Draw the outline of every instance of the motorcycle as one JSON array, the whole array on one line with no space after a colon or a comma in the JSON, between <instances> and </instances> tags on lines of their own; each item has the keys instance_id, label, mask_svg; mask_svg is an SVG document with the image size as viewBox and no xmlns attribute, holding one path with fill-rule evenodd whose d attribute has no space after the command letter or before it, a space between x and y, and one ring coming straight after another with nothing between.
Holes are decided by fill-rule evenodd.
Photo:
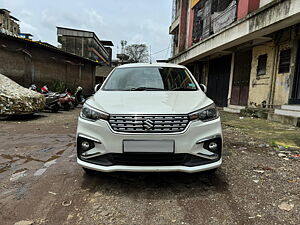
<instances>
[{"instance_id":1,"label":"motorcycle","mask_svg":"<svg viewBox=\"0 0 300 225\"><path fill-rule=\"evenodd\" d=\"M59 102L60 108L66 111L68 111L72 109L74 109L76 103L75 98L76 97L73 97L70 90L68 89L66 89L65 93L59 95Z\"/></svg>"},{"instance_id":2,"label":"motorcycle","mask_svg":"<svg viewBox=\"0 0 300 225\"><path fill-rule=\"evenodd\" d=\"M75 95L75 107L80 104L83 104L85 102L85 98L83 96L82 91L83 93L83 88L79 86L78 86L74 95Z\"/></svg>"},{"instance_id":3,"label":"motorcycle","mask_svg":"<svg viewBox=\"0 0 300 225\"><path fill-rule=\"evenodd\" d=\"M53 113L57 113L58 112L60 108L59 101L59 94L58 94L54 92L50 92L45 94L44 95L46 99L46 105L45 109L49 110Z\"/></svg>"},{"instance_id":4,"label":"motorcycle","mask_svg":"<svg viewBox=\"0 0 300 225\"><path fill-rule=\"evenodd\" d=\"M48 85L44 85L41 89L41 94L43 94L46 100L45 109L45 110L49 110L54 113L57 113L59 110L59 103L58 98L59 100L59 96L58 94L54 92L50 92L47 86ZM37 88L35 84L33 84L28 88L33 91L37 91Z\"/></svg>"}]
</instances>

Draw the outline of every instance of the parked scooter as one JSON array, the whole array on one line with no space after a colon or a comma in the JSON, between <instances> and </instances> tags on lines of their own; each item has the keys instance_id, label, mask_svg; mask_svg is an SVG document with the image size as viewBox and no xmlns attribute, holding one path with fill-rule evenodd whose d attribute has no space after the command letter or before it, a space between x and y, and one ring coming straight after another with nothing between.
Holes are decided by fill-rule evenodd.
<instances>
[{"instance_id":1,"label":"parked scooter","mask_svg":"<svg viewBox=\"0 0 300 225\"><path fill-rule=\"evenodd\" d=\"M70 109L74 109L75 105L75 97L72 96L70 89L67 88L65 92L66 93L60 94L59 98L59 102L60 108L66 111L69 111Z\"/></svg>"},{"instance_id":2,"label":"parked scooter","mask_svg":"<svg viewBox=\"0 0 300 225\"><path fill-rule=\"evenodd\" d=\"M84 104L85 100L85 98L83 96L82 91L83 93L83 88L79 86L78 86L75 93L75 107L79 104Z\"/></svg>"},{"instance_id":3,"label":"parked scooter","mask_svg":"<svg viewBox=\"0 0 300 225\"><path fill-rule=\"evenodd\" d=\"M45 94L44 95L46 99L46 105L45 109L47 109L54 113L57 113L58 112L60 107L59 102L59 96L58 94L54 92L49 92L51 93Z\"/></svg>"},{"instance_id":4,"label":"parked scooter","mask_svg":"<svg viewBox=\"0 0 300 225\"><path fill-rule=\"evenodd\" d=\"M45 110L49 110L54 113L57 113L59 109L59 94L53 92L49 92L47 85L44 85L41 89L41 94L43 94L46 100L45 109ZM37 87L35 84L32 84L29 88L30 90L38 92Z\"/></svg>"},{"instance_id":5,"label":"parked scooter","mask_svg":"<svg viewBox=\"0 0 300 225\"><path fill-rule=\"evenodd\" d=\"M29 90L36 91L37 93L37 86L34 84L32 84L29 88Z\"/></svg>"},{"instance_id":6,"label":"parked scooter","mask_svg":"<svg viewBox=\"0 0 300 225\"><path fill-rule=\"evenodd\" d=\"M45 108L46 110L50 110L51 112L56 113L58 112L60 107L59 102L59 94L54 92L50 92L47 86L48 85L46 85L41 88L41 93L45 96L46 100L46 104Z\"/></svg>"}]
</instances>

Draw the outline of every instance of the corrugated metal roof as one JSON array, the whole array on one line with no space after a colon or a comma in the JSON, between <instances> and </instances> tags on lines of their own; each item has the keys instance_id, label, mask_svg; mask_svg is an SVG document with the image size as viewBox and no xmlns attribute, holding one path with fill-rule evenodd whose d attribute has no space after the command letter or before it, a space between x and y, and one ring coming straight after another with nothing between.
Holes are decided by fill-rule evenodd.
<instances>
[{"instance_id":1,"label":"corrugated metal roof","mask_svg":"<svg viewBox=\"0 0 300 225\"><path fill-rule=\"evenodd\" d=\"M79 59L80 60L87 61L94 64L100 65L99 63L90 59L83 57L70 53L66 52L55 47L41 42L38 42L27 39L22 38L9 35L2 33L0 33L0 37L3 38L5 38L16 41L21 42L41 48L67 56Z\"/></svg>"}]
</instances>

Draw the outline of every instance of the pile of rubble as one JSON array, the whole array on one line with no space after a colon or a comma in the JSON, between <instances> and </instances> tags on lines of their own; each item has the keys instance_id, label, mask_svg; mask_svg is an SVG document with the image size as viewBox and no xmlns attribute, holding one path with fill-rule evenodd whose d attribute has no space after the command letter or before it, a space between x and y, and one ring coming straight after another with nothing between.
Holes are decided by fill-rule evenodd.
<instances>
[{"instance_id":1,"label":"pile of rubble","mask_svg":"<svg viewBox=\"0 0 300 225\"><path fill-rule=\"evenodd\" d=\"M0 74L0 115L13 115L30 114L39 111L43 110L45 105L45 100L44 96L36 92L30 90L19 85L4 75Z\"/></svg>"}]
</instances>

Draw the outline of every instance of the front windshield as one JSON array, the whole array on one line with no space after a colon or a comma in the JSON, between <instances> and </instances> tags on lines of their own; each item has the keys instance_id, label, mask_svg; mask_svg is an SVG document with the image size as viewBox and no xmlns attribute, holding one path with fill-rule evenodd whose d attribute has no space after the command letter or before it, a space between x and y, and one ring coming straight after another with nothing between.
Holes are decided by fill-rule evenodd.
<instances>
[{"instance_id":1,"label":"front windshield","mask_svg":"<svg viewBox=\"0 0 300 225\"><path fill-rule=\"evenodd\" d=\"M133 68L119 68L115 70L110 76L108 80L104 85L103 90L112 91L144 91L148 90L167 91L193 91L198 90L196 85L186 70L182 68L162 67L135 67Z\"/></svg>"}]
</instances>

